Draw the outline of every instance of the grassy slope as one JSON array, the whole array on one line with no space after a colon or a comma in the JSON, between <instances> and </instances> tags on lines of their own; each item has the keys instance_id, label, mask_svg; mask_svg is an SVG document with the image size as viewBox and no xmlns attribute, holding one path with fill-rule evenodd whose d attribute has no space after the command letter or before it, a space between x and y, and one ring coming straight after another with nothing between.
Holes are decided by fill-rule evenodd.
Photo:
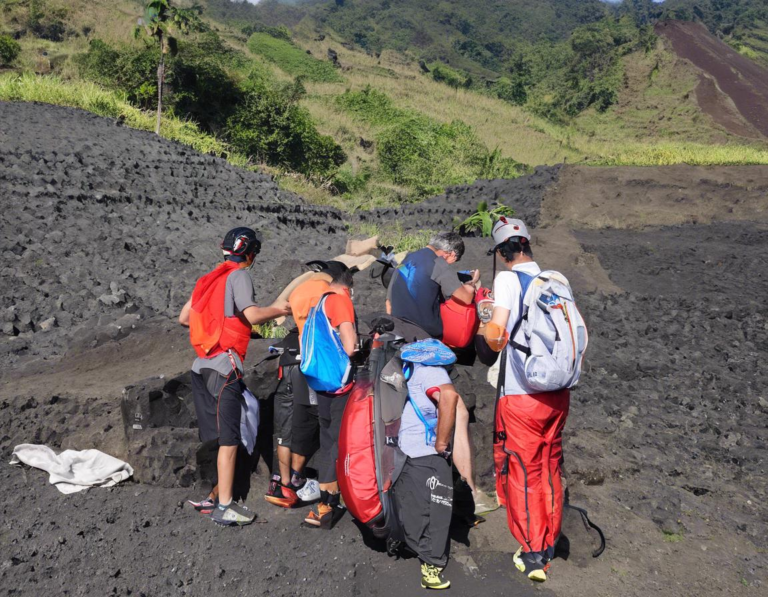
<instances>
[{"instance_id":1,"label":"grassy slope","mask_svg":"<svg viewBox=\"0 0 768 597\"><path fill-rule=\"evenodd\" d=\"M370 129L360 125L333 105L332 99L346 88L359 89L368 84L390 95L399 106L419 110L445 123L458 118L473 126L487 147L499 147L504 155L528 164L545 164L588 158L609 159L613 150L641 149L646 145L658 142L713 144L739 144L742 140L718 128L699 109L691 92L697 83L696 73L661 45L649 54L636 53L625 57L626 85L617 104L604 113L585 112L568 127L558 126L503 101L462 90L456 91L421 74L416 64L393 52L384 52L379 59L341 47L340 42L329 37L321 42L304 36L301 41L316 56L324 55L329 47L338 51L346 84L310 84L309 107L328 133L335 134L338 129L351 131L351 137L366 136Z\"/></svg>"},{"instance_id":2,"label":"grassy slope","mask_svg":"<svg viewBox=\"0 0 768 597\"><path fill-rule=\"evenodd\" d=\"M744 31L741 39L737 41L726 40L738 50L742 54L756 61L766 67L768 67L768 22L760 20L755 20L750 28Z\"/></svg>"},{"instance_id":3,"label":"grassy slope","mask_svg":"<svg viewBox=\"0 0 768 597\"><path fill-rule=\"evenodd\" d=\"M423 75L414 61L395 51L384 51L379 58L342 47L340 39L332 34L322 41L316 41L315 23L306 19L295 27L299 44L324 61L328 47L337 51L343 68L338 82L306 81L308 93L304 103L318 123L321 132L330 134L346 149L353 172L366 168L377 171L376 153L361 147L360 139L373 140L376 130L338 108L334 99L347 89L359 90L369 85L390 95L398 107L420 111L438 121L462 120L473 128L482 142L491 149L498 147L502 155L530 165L572 162L648 165L686 162L704 164L731 163L768 163L766 144L746 144L717 127L699 110L691 92L696 83L696 74L660 45L653 53L625 56L626 84L618 103L602 115L590 110L576 119L570 127L556 126L506 102L463 90L456 91ZM49 6L64 6L68 10L66 21L73 29L92 28L91 37L129 41L140 5L130 0L47 0ZM28 37L22 38L23 51L22 66L43 74L54 69L64 77L76 77L76 72L66 56L87 49L87 38L81 35L58 44ZM253 60L274 71L278 79L291 78L279 66L249 51L246 37L231 27L213 22L220 34L234 47L249 54ZM312 186L297 176L283 175L282 183L315 201L342 204L345 200L331 197L328 190ZM346 207L362 207L377 203L377 186L385 183L374 183L367 193L353 197ZM2 29L13 30L12 12L2 12Z\"/></svg>"}]
</instances>

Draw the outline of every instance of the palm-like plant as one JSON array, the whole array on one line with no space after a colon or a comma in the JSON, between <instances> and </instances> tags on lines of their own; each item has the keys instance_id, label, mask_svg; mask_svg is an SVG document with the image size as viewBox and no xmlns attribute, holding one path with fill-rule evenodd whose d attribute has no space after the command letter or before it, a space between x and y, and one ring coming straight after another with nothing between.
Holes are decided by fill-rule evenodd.
<instances>
[{"instance_id":1,"label":"palm-like plant","mask_svg":"<svg viewBox=\"0 0 768 597\"><path fill-rule=\"evenodd\" d=\"M163 88L165 76L165 56L169 53L174 56L178 50L176 35L183 34L203 29L203 24L199 16L202 12L202 8L198 4L188 8L173 6L171 0L147 0L143 17L133 32L137 38L144 34L157 41L160 49L160 58L157 73L157 82L158 102L157 107L156 134L160 134L160 129L163 99Z\"/></svg>"},{"instance_id":2,"label":"palm-like plant","mask_svg":"<svg viewBox=\"0 0 768 597\"><path fill-rule=\"evenodd\" d=\"M474 232L479 232L482 237L490 237L492 232L495 221L501 216L510 216L514 214L514 210L502 204L498 204L494 209L489 210L487 201L481 201L478 205L477 211L461 222L456 225L456 229L465 233Z\"/></svg>"}]
</instances>

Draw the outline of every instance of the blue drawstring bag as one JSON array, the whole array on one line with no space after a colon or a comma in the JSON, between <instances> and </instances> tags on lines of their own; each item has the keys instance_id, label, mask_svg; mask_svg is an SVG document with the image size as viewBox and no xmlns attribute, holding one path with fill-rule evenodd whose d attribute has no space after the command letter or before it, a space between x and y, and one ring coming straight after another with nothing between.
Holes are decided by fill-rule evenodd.
<instances>
[{"instance_id":1,"label":"blue drawstring bag","mask_svg":"<svg viewBox=\"0 0 768 597\"><path fill-rule=\"evenodd\" d=\"M310 388L316 391L334 393L348 385L351 380L353 370L351 362L343 347L339 334L333 328L325 311L325 302L330 293L321 298L317 305L311 309L305 324L301 340L301 359L300 370L304 375Z\"/></svg>"},{"instance_id":2,"label":"blue drawstring bag","mask_svg":"<svg viewBox=\"0 0 768 597\"><path fill-rule=\"evenodd\" d=\"M456 356L453 351L439 340L431 338L411 343L401 349L401 359L404 361L429 366L447 366L456 362Z\"/></svg>"}]
</instances>

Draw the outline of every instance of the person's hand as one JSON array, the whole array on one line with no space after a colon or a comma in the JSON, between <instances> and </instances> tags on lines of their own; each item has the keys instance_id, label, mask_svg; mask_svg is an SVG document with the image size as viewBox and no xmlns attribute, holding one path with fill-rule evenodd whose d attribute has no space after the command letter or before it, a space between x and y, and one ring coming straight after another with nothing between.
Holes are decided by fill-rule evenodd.
<instances>
[{"instance_id":1,"label":"person's hand","mask_svg":"<svg viewBox=\"0 0 768 597\"><path fill-rule=\"evenodd\" d=\"M479 269L475 269L472 273L472 278L470 283L476 288L480 280L480 271Z\"/></svg>"},{"instance_id":2,"label":"person's hand","mask_svg":"<svg viewBox=\"0 0 768 597\"><path fill-rule=\"evenodd\" d=\"M278 299L270 306L283 312L281 314L286 316L291 315L291 309L289 301L286 299Z\"/></svg>"}]
</instances>

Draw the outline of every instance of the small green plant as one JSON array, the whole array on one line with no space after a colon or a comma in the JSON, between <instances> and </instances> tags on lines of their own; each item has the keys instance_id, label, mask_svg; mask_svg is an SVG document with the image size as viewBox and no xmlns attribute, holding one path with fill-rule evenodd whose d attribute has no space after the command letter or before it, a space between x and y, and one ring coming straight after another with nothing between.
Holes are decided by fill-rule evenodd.
<instances>
[{"instance_id":1,"label":"small green plant","mask_svg":"<svg viewBox=\"0 0 768 597\"><path fill-rule=\"evenodd\" d=\"M672 532L664 531L664 541L670 543L677 543L683 541L684 537L681 533L676 533Z\"/></svg>"},{"instance_id":2,"label":"small green plant","mask_svg":"<svg viewBox=\"0 0 768 597\"><path fill-rule=\"evenodd\" d=\"M465 233L474 232L479 232L482 237L489 237L491 236L494 223L502 216L510 216L514 214L514 209L501 204L490 211L486 201L481 201L478 205L477 211L461 222L454 228L461 230Z\"/></svg>"},{"instance_id":3,"label":"small green plant","mask_svg":"<svg viewBox=\"0 0 768 597\"><path fill-rule=\"evenodd\" d=\"M355 236L367 238L375 236L379 236L379 244L387 246L393 246L394 253L407 252L411 252L425 247L429 242L436 231L429 229L412 229L408 230L404 229L402 223L399 221L392 225L380 226L376 224L369 223L355 224L348 224L348 231L351 236Z\"/></svg>"},{"instance_id":4,"label":"small green plant","mask_svg":"<svg viewBox=\"0 0 768 597\"><path fill-rule=\"evenodd\" d=\"M362 168L358 171L353 171L352 167L348 165L339 169L334 176L331 182L333 188L332 191L339 195L349 195L363 190L366 186L372 175L370 168Z\"/></svg>"},{"instance_id":5,"label":"small green plant","mask_svg":"<svg viewBox=\"0 0 768 597\"><path fill-rule=\"evenodd\" d=\"M280 325L277 325L275 321L269 321L262 324L252 326L253 331L259 334L263 339L280 339L285 338L288 334L288 330L284 327Z\"/></svg>"},{"instance_id":6,"label":"small green plant","mask_svg":"<svg viewBox=\"0 0 768 597\"><path fill-rule=\"evenodd\" d=\"M21 46L14 39L7 35L0 35L0 64L10 64L17 58L21 51Z\"/></svg>"}]
</instances>

